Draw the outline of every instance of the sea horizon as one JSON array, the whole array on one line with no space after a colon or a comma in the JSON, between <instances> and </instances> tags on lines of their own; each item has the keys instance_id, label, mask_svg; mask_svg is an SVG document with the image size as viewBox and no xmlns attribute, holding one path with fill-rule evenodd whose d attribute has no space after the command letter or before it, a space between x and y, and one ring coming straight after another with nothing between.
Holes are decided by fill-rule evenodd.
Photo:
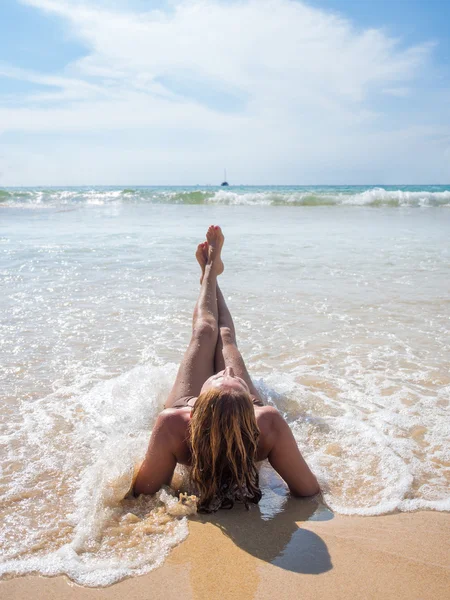
<instances>
[{"instance_id":1,"label":"sea horizon","mask_svg":"<svg viewBox=\"0 0 450 600\"><path fill-rule=\"evenodd\" d=\"M311 184L301 183L268 183L264 184L250 183L228 183L228 187L238 187L261 188L267 187L292 188L324 188L328 187L333 188L405 188L450 187L450 182L446 183L394 183L390 184L384 183L320 183ZM76 188L155 188L178 187L182 188L189 187L222 187L222 183L198 183L194 184L190 183L176 183L138 184L129 182L116 184L100 183L66 184L30 184L0 185L0 189L30 189L41 188L45 189Z\"/></svg>"}]
</instances>

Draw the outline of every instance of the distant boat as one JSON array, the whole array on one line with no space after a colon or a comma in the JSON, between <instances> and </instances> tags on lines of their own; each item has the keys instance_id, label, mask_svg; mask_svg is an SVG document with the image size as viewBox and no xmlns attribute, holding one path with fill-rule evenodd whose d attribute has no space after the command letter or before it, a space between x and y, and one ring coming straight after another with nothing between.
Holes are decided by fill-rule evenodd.
<instances>
[{"instance_id":1,"label":"distant boat","mask_svg":"<svg viewBox=\"0 0 450 600\"><path fill-rule=\"evenodd\" d=\"M229 186L228 181L227 183L226 170L225 168L224 173L224 180L221 184L221 186Z\"/></svg>"}]
</instances>

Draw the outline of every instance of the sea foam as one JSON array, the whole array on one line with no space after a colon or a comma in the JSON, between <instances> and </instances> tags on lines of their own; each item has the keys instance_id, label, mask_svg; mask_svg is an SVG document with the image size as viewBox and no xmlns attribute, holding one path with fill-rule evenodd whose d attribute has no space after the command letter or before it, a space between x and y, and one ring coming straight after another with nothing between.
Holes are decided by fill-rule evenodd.
<instances>
[{"instance_id":1,"label":"sea foam","mask_svg":"<svg viewBox=\"0 0 450 600\"><path fill-rule=\"evenodd\" d=\"M211 204L218 205L268 206L348 206L397 207L433 207L450 206L450 190L444 186L423 186L422 190L413 186L401 188L342 186L321 188L317 186L308 187L296 186L289 187L273 186L261 187L238 186L224 189L214 187L194 188L149 187L127 188L78 188L20 189L12 188L0 190L0 207L39 208L78 206L108 206L120 204L170 204L193 205Z\"/></svg>"},{"instance_id":2,"label":"sea foam","mask_svg":"<svg viewBox=\"0 0 450 600\"><path fill-rule=\"evenodd\" d=\"M188 532L186 518L192 511L180 505L170 490L163 490L154 497L125 498L131 486L134 467L143 458L151 429L175 374L175 364L162 367L139 366L118 377L96 384L88 393L56 393L22 407L23 422L4 438L10 451L3 467L13 472L9 488L3 496L3 561L0 573L9 575L36 572L46 575L67 574L74 582L89 586L104 586L131 575L141 574L159 566L172 548L185 538ZM450 510L448 490L438 481L442 476L432 462L438 458L444 463L450 458L444 449L449 433L448 425L440 421L439 411L427 411L426 402L421 407L421 420L417 418L417 406L398 417L397 432L385 425L396 421L396 405L403 395L391 396L389 412L371 412L370 402L341 403L324 394L316 393L281 373L275 373L268 378L256 382L264 398L284 414L306 459L318 476L326 503L337 513L351 515L378 515L400 510L432 509ZM422 465L415 456L417 443L414 437L399 437L398 428L412 430L420 420L423 429L431 432L429 459ZM279 486L280 482L266 478L262 493L271 498L271 485ZM423 483L417 490L413 483L420 478ZM426 480L435 482L432 490Z\"/></svg>"},{"instance_id":3,"label":"sea foam","mask_svg":"<svg viewBox=\"0 0 450 600\"><path fill-rule=\"evenodd\" d=\"M167 489L151 499L125 499L135 466L142 460L156 416L163 406L189 338L200 270L193 254L210 221L222 223L225 233L225 271L220 283L235 320L240 350L264 398L283 413L303 454L320 480L326 503L336 513L366 515L426 509L449 510L450 487L449 262L448 236L450 213L437 207L410 207L334 206L308 209L256 205L262 201L276 202L275 194L295 195L312 192L298 189L186 190L68 189L62 205L56 190L27 191L11 204L35 207L32 213L7 209L1 212L0 263L0 338L3 454L0 481L0 517L1 571L7 577L22 573L65 574L83 585L104 585L154 568L187 533L187 508ZM261 515L271 522L273 510L283 510L287 496L285 485L263 464ZM371 202L369 190L323 189L320 194L361 196ZM224 206L237 195L256 204ZM445 190L429 187L428 194L443 194ZM193 194L207 193L201 204ZM421 195L425 190L396 190Z\"/></svg>"},{"instance_id":4,"label":"sea foam","mask_svg":"<svg viewBox=\"0 0 450 600\"><path fill-rule=\"evenodd\" d=\"M161 368L138 367L119 377L95 385L89 392L68 394L68 389L22 406L22 421L3 436L8 452L3 464L4 473L9 475L9 484L2 497L2 555L1 574L19 574L37 572L47 575L65 574L78 583L85 585L108 585L126 576L144 573L161 564L170 549L187 536L186 515L192 512L188 506L182 504L177 510L178 499L163 489L155 497L125 498L131 487L134 468L143 458L153 423L163 404L170 378L174 376L174 365Z\"/></svg>"}]
</instances>

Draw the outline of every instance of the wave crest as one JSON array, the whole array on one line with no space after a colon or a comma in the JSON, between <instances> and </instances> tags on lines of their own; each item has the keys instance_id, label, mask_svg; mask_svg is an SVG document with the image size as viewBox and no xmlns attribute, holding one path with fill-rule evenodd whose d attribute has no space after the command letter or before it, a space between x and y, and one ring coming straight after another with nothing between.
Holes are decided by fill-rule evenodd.
<instances>
[{"instance_id":1,"label":"wave crest","mask_svg":"<svg viewBox=\"0 0 450 600\"><path fill-rule=\"evenodd\" d=\"M271 206L360 206L383 207L443 207L450 206L450 190L442 186L425 186L422 190L410 185L410 189L374 187L367 188L359 187L312 188L296 187L267 187L263 188L239 187L232 189L202 188L140 187L132 188L52 188L20 189L16 188L0 189L0 206L21 208L54 207L71 205L80 206L98 206L120 204L139 204L222 205Z\"/></svg>"}]
</instances>

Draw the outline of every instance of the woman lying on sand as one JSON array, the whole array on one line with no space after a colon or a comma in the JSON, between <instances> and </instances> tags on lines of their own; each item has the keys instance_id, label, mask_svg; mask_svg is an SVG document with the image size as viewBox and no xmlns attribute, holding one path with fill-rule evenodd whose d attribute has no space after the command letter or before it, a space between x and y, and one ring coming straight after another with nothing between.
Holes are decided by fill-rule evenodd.
<instances>
[{"instance_id":1,"label":"woman lying on sand","mask_svg":"<svg viewBox=\"0 0 450 600\"><path fill-rule=\"evenodd\" d=\"M177 462L191 467L191 478L199 498L199 511L210 512L223 508L231 508L235 501L242 501L248 509L248 503L258 503L261 497L256 463L266 458L287 484L294 496L308 496L319 492L318 482L301 455L289 426L275 408L264 405L258 392L252 382L237 346L233 321L216 279L224 270L221 255L224 237L219 226L210 226L206 235L207 241L198 246L196 256L202 270L200 294L193 315L193 332L188 348L182 361L173 387L152 432L146 456L134 484L134 494L154 494L164 485L169 485Z\"/></svg>"}]
</instances>

